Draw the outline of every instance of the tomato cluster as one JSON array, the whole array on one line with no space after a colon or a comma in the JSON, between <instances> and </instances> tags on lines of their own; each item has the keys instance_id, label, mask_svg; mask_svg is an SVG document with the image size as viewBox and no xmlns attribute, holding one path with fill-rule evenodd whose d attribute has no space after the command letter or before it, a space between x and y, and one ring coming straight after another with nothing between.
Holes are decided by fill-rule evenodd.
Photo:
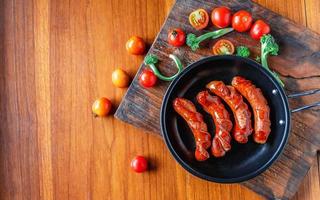
<instances>
[{"instance_id":1,"label":"tomato cluster","mask_svg":"<svg viewBox=\"0 0 320 200\"><path fill-rule=\"evenodd\" d=\"M270 28L268 24L262 20L257 20L253 25L253 19L251 13L247 11L243 10L238 11L232 15L232 12L230 8L223 6L221 7L214 8L211 14L211 21L213 25L219 28L225 28L231 25L233 29L239 32L245 32L250 30L250 36L254 39L259 40L262 36L262 35L270 33ZM206 28L209 20L209 16L207 12L203 9L198 9L194 11L189 15L189 22L194 28L198 30Z\"/></svg>"}]
</instances>

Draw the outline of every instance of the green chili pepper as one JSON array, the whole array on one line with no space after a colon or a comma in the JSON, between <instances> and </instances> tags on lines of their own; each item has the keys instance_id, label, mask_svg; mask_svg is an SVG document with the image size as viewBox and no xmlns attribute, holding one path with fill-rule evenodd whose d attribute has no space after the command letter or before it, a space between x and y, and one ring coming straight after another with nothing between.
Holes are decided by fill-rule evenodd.
<instances>
[{"instance_id":1,"label":"green chili pepper","mask_svg":"<svg viewBox=\"0 0 320 200\"><path fill-rule=\"evenodd\" d=\"M162 75L158 69L158 68L154 65L158 63L158 58L154 55L151 54L145 57L144 63L149 66L154 73L160 80L167 81L171 81L178 76L178 74L182 71L183 67L183 66L180 60L175 55L171 54L168 56L175 62L177 69L178 67L178 72L174 75L169 77Z\"/></svg>"}]
</instances>

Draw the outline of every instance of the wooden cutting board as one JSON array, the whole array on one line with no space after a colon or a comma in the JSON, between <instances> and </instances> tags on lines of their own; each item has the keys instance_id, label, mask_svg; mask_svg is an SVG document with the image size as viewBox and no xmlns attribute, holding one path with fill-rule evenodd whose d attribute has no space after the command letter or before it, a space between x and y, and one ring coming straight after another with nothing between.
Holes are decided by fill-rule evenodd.
<instances>
[{"instance_id":1,"label":"wooden cutting board","mask_svg":"<svg viewBox=\"0 0 320 200\"><path fill-rule=\"evenodd\" d=\"M263 18L271 25L272 33L280 44L280 55L269 58L270 66L280 74L286 85L287 94L309 89L320 88L320 35L277 14L251 1L229 0L230 1L216 0L212 2L196 0L177 0L151 48L148 53L156 54L161 62L157 66L166 75L175 73L175 67L168 55L172 53L178 56L186 66L204 57L212 55L210 48L215 41L208 41L201 44L202 48L193 53L189 47L174 48L167 43L167 36L168 30L174 27L179 27L183 29L188 33L194 33L198 35L215 29L211 23L205 31L197 31L191 27L188 21L188 17L189 13L198 8L204 8L209 12L215 7L223 5L230 7L233 11L244 9L250 11L255 19ZM289 141L280 157L267 171L255 178L245 182L240 183L259 194L269 199L279 198L282 199L289 199L294 195L298 188L301 181L306 174L315 158L317 152L320 148L320 116L319 107L312 110L292 114L292 127ZM136 76L133 81L115 114L117 118L138 127L161 136L159 125L160 108L163 96L169 84L168 82L159 81L156 87L148 89L142 88L139 84ZM249 47L253 53L252 59L260 53L259 42L252 40L247 33L240 33L234 32L224 37L230 40L236 45L245 45ZM292 108L318 100L319 102L319 95L292 100L290 104ZM137 74L138 76L145 67L143 62Z\"/></svg>"}]
</instances>

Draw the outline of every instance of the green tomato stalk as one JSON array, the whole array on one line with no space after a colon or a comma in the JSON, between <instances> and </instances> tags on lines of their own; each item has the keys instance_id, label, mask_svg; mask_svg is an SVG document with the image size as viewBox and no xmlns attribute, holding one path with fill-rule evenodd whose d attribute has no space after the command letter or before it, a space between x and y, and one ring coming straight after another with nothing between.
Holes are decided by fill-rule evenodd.
<instances>
[{"instance_id":1,"label":"green tomato stalk","mask_svg":"<svg viewBox=\"0 0 320 200\"><path fill-rule=\"evenodd\" d=\"M236 49L236 54L237 56L246 57L246 58L250 56L250 51L248 47L244 46L238 46Z\"/></svg>"},{"instance_id":2,"label":"green tomato stalk","mask_svg":"<svg viewBox=\"0 0 320 200\"><path fill-rule=\"evenodd\" d=\"M167 81L171 81L178 76L179 73L183 70L183 66L181 62L178 57L172 54L169 55L169 56L175 63L178 70L178 71L175 75L168 77L161 74L161 73L155 65L156 64L158 63L158 59L157 56L150 54L149 55L145 57L144 63L149 66L154 73L160 80Z\"/></svg>"},{"instance_id":3,"label":"green tomato stalk","mask_svg":"<svg viewBox=\"0 0 320 200\"><path fill-rule=\"evenodd\" d=\"M284 84L279 77L277 73L271 70L270 69L268 66L267 59L269 55L278 55L279 47L279 46L275 41L274 37L272 35L268 34L267 35L263 35L260 40L261 46L261 63L263 67L271 73L273 74L273 75L281 85L283 88L284 86Z\"/></svg>"},{"instance_id":4,"label":"green tomato stalk","mask_svg":"<svg viewBox=\"0 0 320 200\"><path fill-rule=\"evenodd\" d=\"M194 51L198 49L201 42L205 40L210 38L215 39L220 37L224 35L233 31L233 28L223 28L225 29L220 29L215 31L206 33L198 37L195 34L189 33L187 36L186 44Z\"/></svg>"}]
</instances>

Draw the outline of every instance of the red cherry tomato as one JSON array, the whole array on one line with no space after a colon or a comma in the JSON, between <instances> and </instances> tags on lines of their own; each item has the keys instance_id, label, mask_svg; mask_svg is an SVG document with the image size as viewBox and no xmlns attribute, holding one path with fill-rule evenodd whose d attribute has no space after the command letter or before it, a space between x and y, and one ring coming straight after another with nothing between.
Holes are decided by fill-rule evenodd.
<instances>
[{"instance_id":1,"label":"red cherry tomato","mask_svg":"<svg viewBox=\"0 0 320 200\"><path fill-rule=\"evenodd\" d=\"M172 46L178 47L182 46L185 42L186 37L184 32L181 29L177 28L176 29L172 29L174 30L169 31L168 36L168 40L169 44L174 45Z\"/></svg>"},{"instance_id":2,"label":"red cherry tomato","mask_svg":"<svg viewBox=\"0 0 320 200\"><path fill-rule=\"evenodd\" d=\"M222 40L217 41L213 47L212 50L213 50L213 54L216 55L229 55L233 54L235 49L234 46L231 41L224 39L220 39Z\"/></svg>"},{"instance_id":3,"label":"red cherry tomato","mask_svg":"<svg viewBox=\"0 0 320 200\"><path fill-rule=\"evenodd\" d=\"M136 156L131 162L131 167L135 172L140 173L141 173L147 170L148 168L148 163L146 159L142 156Z\"/></svg>"},{"instance_id":4,"label":"red cherry tomato","mask_svg":"<svg viewBox=\"0 0 320 200\"><path fill-rule=\"evenodd\" d=\"M126 44L126 48L129 53L135 55L140 55L144 54L146 46L145 43L142 38L141 38L137 36L132 36L127 42Z\"/></svg>"},{"instance_id":5,"label":"red cherry tomato","mask_svg":"<svg viewBox=\"0 0 320 200\"><path fill-rule=\"evenodd\" d=\"M232 16L231 10L227 7L218 7L213 10L211 14L211 20L214 25L219 28L224 28L229 26L231 22Z\"/></svg>"},{"instance_id":6,"label":"red cherry tomato","mask_svg":"<svg viewBox=\"0 0 320 200\"><path fill-rule=\"evenodd\" d=\"M157 77L155 75L152 70L148 69L146 69L140 74L139 79L140 86L141 84L142 86L147 88L151 87L155 85L157 81Z\"/></svg>"},{"instance_id":7,"label":"red cherry tomato","mask_svg":"<svg viewBox=\"0 0 320 200\"><path fill-rule=\"evenodd\" d=\"M270 31L270 26L262 20L257 20L252 26L250 32L250 34L252 38L258 40L264 35L269 33Z\"/></svg>"},{"instance_id":8,"label":"red cherry tomato","mask_svg":"<svg viewBox=\"0 0 320 200\"><path fill-rule=\"evenodd\" d=\"M240 32L244 32L249 30L252 24L253 19L250 13L244 10L241 10L237 12L233 15L232 22L232 26L236 31Z\"/></svg>"},{"instance_id":9,"label":"red cherry tomato","mask_svg":"<svg viewBox=\"0 0 320 200\"><path fill-rule=\"evenodd\" d=\"M189 21L190 23L195 29L200 30L205 28L206 27L207 27L209 20L209 16L207 12L203 9L198 9L194 11L189 15Z\"/></svg>"},{"instance_id":10,"label":"red cherry tomato","mask_svg":"<svg viewBox=\"0 0 320 200\"><path fill-rule=\"evenodd\" d=\"M93 103L92 107L92 111L95 116L103 117L108 115L111 109L112 105L111 101L108 99L104 97L98 99Z\"/></svg>"}]
</instances>

